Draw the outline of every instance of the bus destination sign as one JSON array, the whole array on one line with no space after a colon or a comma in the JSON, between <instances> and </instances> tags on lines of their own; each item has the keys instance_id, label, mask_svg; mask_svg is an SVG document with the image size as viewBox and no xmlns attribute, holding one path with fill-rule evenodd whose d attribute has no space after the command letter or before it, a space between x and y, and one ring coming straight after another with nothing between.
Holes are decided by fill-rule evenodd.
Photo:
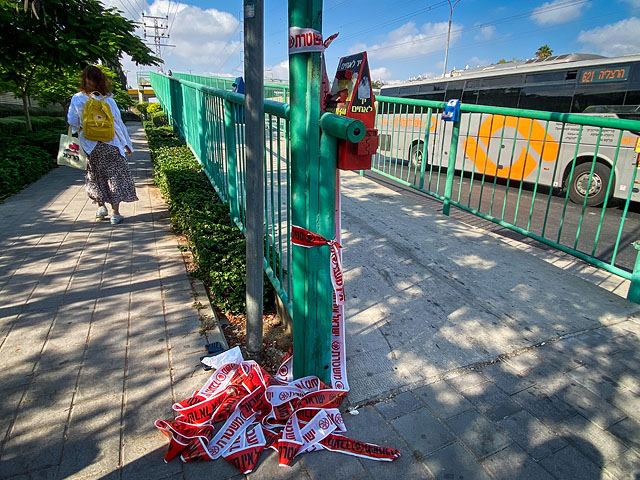
<instances>
[{"instance_id":1,"label":"bus destination sign","mask_svg":"<svg viewBox=\"0 0 640 480\"><path fill-rule=\"evenodd\" d=\"M618 67L587 69L581 71L579 78L579 84L603 83L627 80L631 66L620 66Z\"/></svg>"}]
</instances>

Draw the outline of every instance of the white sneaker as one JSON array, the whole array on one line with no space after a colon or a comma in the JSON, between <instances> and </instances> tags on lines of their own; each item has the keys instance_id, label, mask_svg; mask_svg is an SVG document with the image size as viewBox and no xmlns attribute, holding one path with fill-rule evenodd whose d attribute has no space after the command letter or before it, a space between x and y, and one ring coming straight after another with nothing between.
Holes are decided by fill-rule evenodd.
<instances>
[{"instance_id":1,"label":"white sneaker","mask_svg":"<svg viewBox=\"0 0 640 480\"><path fill-rule=\"evenodd\" d=\"M116 214L112 214L110 218L110 221L112 225L116 225L122 222L124 217L122 215Z\"/></svg>"},{"instance_id":2,"label":"white sneaker","mask_svg":"<svg viewBox=\"0 0 640 480\"><path fill-rule=\"evenodd\" d=\"M101 220L108 215L108 212L106 207L104 206L100 206L102 207L99 207L96 213L96 218Z\"/></svg>"}]
</instances>

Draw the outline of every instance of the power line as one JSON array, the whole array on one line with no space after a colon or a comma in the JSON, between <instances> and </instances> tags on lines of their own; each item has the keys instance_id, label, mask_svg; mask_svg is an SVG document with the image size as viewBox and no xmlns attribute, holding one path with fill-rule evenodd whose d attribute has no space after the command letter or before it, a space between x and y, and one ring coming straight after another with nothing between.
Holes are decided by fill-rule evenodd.
<instances>
[{"instance_id":1,"label":"power line","mask_svg":"<svg viewBox=\"0 0 640 480\"><path fill-rule=\"evenodd\" d=\"M529 37L533 36L533 35L542 31L546 31L563 28L568 24L582 22L586 20L599 20L606 17L617 16L617 13L612 13L605 15L600 15L597 17L591 17L587 19L574 20L566 22L561 25L557 25L539 28L522 32L518 32L518 38L522 38L525 34ZM508 38L497 39L471 43L455 47L455 51L457 51L471 48L475 48L480 45L492 45L512 41L512 37L508 35ZM418 54L402 58L404 59L419 58L426 58L440 53L435 51L425 54ZM640 9L632 9L635 10L640 10Z\"/></svg>"},{"instance_id":2,"label":"power line","mask_svg":"<svg viewBox=\"0 0 640 480\"><path fill-rule=\"evenodd\" d=\"M343 41L360 36L364 33L376 30L380 28L415 16L437 8L443 6L447 5L448 2L446 1L441 1L415 11L373 26L369 27L365 29L354 32L351 34L343 37L339 37L336 39L336 43L339 41Z\"/></svg>"},{"instance_id":3,"label":"power line","mask_svg":"<svg viewBox=\"0 0 640 480\"><path fill-rule=\"evenodd\" d=\"M543 9L538 8L528 12L507 17L500 19L463 28L453 31L453 33L460 33L479 29L523 18L527 18L535 13L543 13L590 2L592 0L579 0L575 1L569 2L563 4L555 5ZM403 46L411 45L446 36L446 33L423 37L415 40L398 43L376 48L368 49L367 53Z\"/></svg>"}]
</instances>

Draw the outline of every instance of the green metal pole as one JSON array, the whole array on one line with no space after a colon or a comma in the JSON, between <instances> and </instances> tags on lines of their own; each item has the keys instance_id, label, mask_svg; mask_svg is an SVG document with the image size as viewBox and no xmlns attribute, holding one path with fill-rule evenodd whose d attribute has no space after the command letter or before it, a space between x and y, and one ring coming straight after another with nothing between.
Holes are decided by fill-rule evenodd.
<instances>
[{"instance_id":1,"label":"green metal pole","mask_svg":"<svg viewBox=\"0 0 640 480\"><path fill-rule=\"evenodd\" d=\"M640 240L632 243L637 251L637 255L632 275L630 281L629 291L628 292L627 299L632 302L636 303L640 303Z\"/></svg>"},{"instance_id":2,"label":"green metal pole","mask_svg":"<svg viewBox=\"0 0 640 480\"><path fill-rule=\"evenodd\" d=\"M228 197L230 209L230 213L232 224L239 224L240 220L240 216L238 207L237 188L237 174L236 151L235 118L236 105L228 100L224 100L224 126L225 148L227 159L228 183Z\"/></svg>"},{"instance_id":3,"label":"green metal pole","mask_svg":"<svg viewBox=\"0 0 640 480\"><path fill-rule=\"evenodd\" d=\"M457 153L460 124L460 120L453 122L452 134L449 153L447 171L443 204L443 214L449 215L452 192L455 170L455 166Z\"/></svg>"},{"instance_id":4,"label":"green metal pole","mask_svg":"<svg viewBox=\"0 0 640 480\"><path fill-rule=\"evenodd\" d=\"M321 220L334 213L330 200L336 194L320 182L326 175L319 161L319 134L321 67L320 53L297 53L289 57L289 68L291 117L291 149L292 223L329 238L333 237L333 232L324 231L327 221ZM328 384L330 379L331 303L326 304L327 292L331 292L328 248L307 248L293 246L292 280L293 284L293 312L294 374L296 378L309 375L317 375ZM289 0L289 26L322 30L322 0Z\"/></svg>"}]
</instances>

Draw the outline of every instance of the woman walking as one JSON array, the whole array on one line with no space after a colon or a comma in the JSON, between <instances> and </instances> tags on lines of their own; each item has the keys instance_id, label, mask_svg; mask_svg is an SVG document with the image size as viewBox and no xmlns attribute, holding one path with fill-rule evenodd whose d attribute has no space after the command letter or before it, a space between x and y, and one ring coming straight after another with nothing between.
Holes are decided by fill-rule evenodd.
<instances>
[{"instance_id":1,"label":"woman walking","mask_svg":"<svg viewBox=\"0 0 640 480\"><path fill-rule=\"evenodd\" d=\"M111 95L110 81L100 68L90 65L83 70L81 77L80 89L72 98L67 117L68 122L74 132L79 131L79 138L82 147L88 155L85 183L87 194L99 206L95 218L102 219L108 216L107 203L112 206L111 224L116 225L122 222L123 218L119 210L120 203L137 201L135 186L124 155L131 155L133 150L131 139L121 117L119 109ZM83 110L90 97L106 102L109 106L113 117L115 133L111 141L97 141L86 139L83 134L82 128Z\"/></svg>"}]
</instances>

